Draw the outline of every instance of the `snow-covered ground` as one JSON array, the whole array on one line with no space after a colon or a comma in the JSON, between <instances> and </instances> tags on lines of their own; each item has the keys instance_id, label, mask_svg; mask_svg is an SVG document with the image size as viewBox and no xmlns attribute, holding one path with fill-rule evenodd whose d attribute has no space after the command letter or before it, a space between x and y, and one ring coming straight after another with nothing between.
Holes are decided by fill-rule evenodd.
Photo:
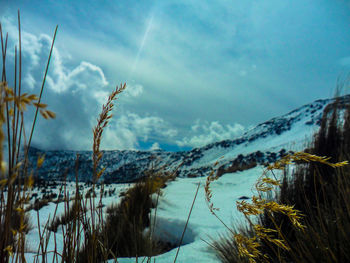
<instances>
[{"instance_id":1,"label":"snow-covered ground","mask_svg":"<svg viewBox=\"0 0 350 263\"><path fill-rule=\"evenodd\" d=\"M217 238L219 234L224 234L226 230L223 224L219 222L217 218L210 213L205 198L205 193L204 188L206 177L200 177L198 178L178 178L174 181L170 182L160 197L157 210L155 235L160 237L164 240L168 240L174 242L179 242L187 219L198 184L200 184L199 191L192 212L184 239L176 262L219 262L211 248L202 240L210 241L210 238ZM217 213L224 222L229 226L244 223L243 216L236 210L236 201L243 196L251 197L254 193L254 185L258 177L260 177L263 171L263 167L259 166L249 170L224 175L216 181L212 182L211 187L213 194L212 200L215 207L220 208ZM38 218L37 211L31 210L30 217L32 222L33 228L27 235L27 243L28 251L26 255L28 262L32 262L40 243L37 224ZM102 202L106 205L104 209L112 203L116 203L120 200L119 193L126 190L129 185L125 184L113 184L105 187L107 192L111 189L116 189L115 193L111 196L104 197ZM39 210L39 220L42 231L48 219L52 217L56 207L56 203L49 203L49 205L44 207ZM173 262L176 254L177 248L155 257L156 262ZM62 230L59 228L56 234L56 243L58 250L62 249ZM53 231L48 246L48 251L53 251L55 245ZM118 262L136 262L136 258L118 258ZM57 215L64 213L64 204L60 203L57 208ZM73 196L75 189L74 184L72 183L67 187ZM153 217L155 210L153 210L151 216ZM48 255L50 261L52 256Z\"/></svg>"},{"instance_id":2,"label":"snow-covered ground","mask_svg":"<svg viewBox=\"0 0 350 263\"><path fill-rule=\"evenodd\" d=\"M201 185L198 194L190 219L187 231L184 240L185 244L181 248L176 262L219 262L212 250L203 240L210 241L209 237L214 238L221 234L226 232L225 228L217 218L211 214L206 203L204 187L206 178L181 178L174 182L170 183L164 191L164 196L161 198L157 213L158 230L163 236L168 235L170 239L179 240L183 231L198 183ZM236 201L243 196L251 197L253 193L252 189L258 177L262 174L263 168L258 167L242 172L223 175L219 180L212 182L211 187L213 194L212 200L215 207L220 208L217 213L222 220L228 225L244 223L243 216L236 210ZM156 262L173 262L177 249L174 249L169 252L155 257ZM119 262L134 262L134 259L124 259Z\"/></svg>"},{"instance_id":3,"label":"snow-covered ground","mask_svg":"<svg viewBox=\"0 0 350 263\"><path fill-rule=\"evenodd\" d=\"M67 204L61 202L57 204L54 202L49 202L47 206L43 206L38 212L33 209L28 212L30 223L32 228L26 236L26 250L27 248L26 258L27 262L33 262L34 258L38 253L38 249L40 244L40 239L39 230L41 234L47 224L51 222L54 216L56 218L63 214L67 208ZM118 196L121 192L125 192L130 186L130 184L112 184L108 185L104 185L104 191L107 195L101 199L104 205L103 211L106 212L107 207L114 203L116 204L122 199ZM50 233L48 242L47 251L54 251L57 245L57 251L62 251L63 245L62 227L59 225L57 233L51 232L46 233ZM76 187L74 182L68 182L66 185L66 190L70 197L70 199L75 196ZM79 183L80 189L81 187L80 193L84 196L91 187L87 187L85 183ZM40 200L43 198L42 188L34 188L31 194L38 194L37 198ZM51 191L48 193L53 193L60 194L60 182L57 187L52 188L47 186L46 191ZM95 204L98 205L100 198L100 188L96 188L95 193L96 193ZM52 262L52 253L48 253L48 257L49 262ZM108 195L110 191L114 191L112 195ZM69 206L71 206L73 201L69 201ZM33 199L30 203L34 203ZM57 198L52 199L57 201ZM43 236L48 237L48 234ZM88 208L89 210L89 204L87 204ZM40 230L39 229L38 225L40 225Z\"/></svg>"}]
</instances>

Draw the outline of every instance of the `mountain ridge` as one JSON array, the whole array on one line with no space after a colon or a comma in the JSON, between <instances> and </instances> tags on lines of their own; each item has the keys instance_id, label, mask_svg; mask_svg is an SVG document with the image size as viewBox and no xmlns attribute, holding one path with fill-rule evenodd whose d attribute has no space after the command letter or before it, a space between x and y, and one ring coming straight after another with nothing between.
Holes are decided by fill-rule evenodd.
<instances>
[{"instance_id":1,"label":"mountain ridge","mask_svg":"<svg viewBox=\"0 0 350 263\"><path fill-rule=\"evenodd\" d=\"M187 151L172 152L160 150L149 151L131 150L113 150L103 151L103 156L100 163L100 168L106 168L102 179L106 182L132 182L144 176L149 169L160 169L167 173L175 171L177 176L207 176L213 169L217 170L218 175L251 167L255 165L275 161L290 152L302 150L307 147L306 143L316 131L321 123L323 112L327 105L334 103L336 99L320 99L302 106L285 114L259 124L242 135L231 140L225 140L213 143ZM37 172L37 176L44 179L59 179L75 180L76 174L75 168L78 155L78 178L82 181L90 181L92 177L92 151L51 150L47 151L32 147L29 150L29 161L34 169L38 155L45 155L45 160L42 166ZM341 105L346 105L350 100L350 94L338 98ZM217 161L219 165L213 167Z\"/></svg>"}]
</instances>

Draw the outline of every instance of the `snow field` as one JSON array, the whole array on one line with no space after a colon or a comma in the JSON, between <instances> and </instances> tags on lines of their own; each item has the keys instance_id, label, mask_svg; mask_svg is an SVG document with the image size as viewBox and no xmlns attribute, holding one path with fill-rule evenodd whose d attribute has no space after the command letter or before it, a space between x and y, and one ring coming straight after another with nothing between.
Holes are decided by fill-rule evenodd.
<instances>
[{"instance_id":1,"label":"snow field","mask_svg":"<svg viewBox=\"0 0 350 263\"><path fill-rule=\"evenodd\" d=\"M154 236L164 241L167 241L173 244L179 244L198 184L200 184L199 190L177 260L177 262L185 263L198 262L219 262L214 252L205 241L210 242L210 238L217 239L220 234L224 234L228 231L223 224L209 211L205 198L205 193L204 188L206 177L201 177L197 178L177 178L175 181L169 182L166 188L162 189L162 194L159 198L157 210L153 209L151 213L151 222L155 222ZM257 179L262 175L264 168L260 166L248 170L229 174L225 174L217 180L211 183L211 189L213 194L212 201L215 207L221 209L216 213L228 226L245 224L243 215L236 210L236 202L240 197L245 196L250 198L255 194L254 187ZM33 228L26 237L27 244L26 260L32 263L40 242L39 237L39 230L37 226L38 216L36 211L32 210L29 213ZM104 206L103 211L106 212L106 208L113 203L118 203L120 199L119 194L128 188L130 184L113 184L105 186L105 190L117 189L112 197L107 196L102 199ZM56 208L56 204L50 201L49 205L42 207L39 211L39 219L41 230L42 231L49 218L51 219ZM50 232L50 238L48 242L48 251L55 251L55 245L54 238L56 238L56 245L59 252L63 247L63 238L61 226L56 233ZM173 262L177 251L177 247L168 252L154 257L157 262ZM64 213L64 203L59 203L57 207L57 217ZM118 258L118 262L136 262L136 258ZM75 183L69 183L67 189L72 195L75 190ZM99 191L97 188L96 193L95 204L99 203ZM52 261L53 253L48 253L48 260ZM87 187L85 187L83 192L87 192ZM156 193L152 198L157 198ZM154 216L156 212L156 219Z\"/></svg>"},{"instance_id":2,"label":"snow field","mask_svg":"<svg viewBox=\"0 0 350 263\"><path fill-rule=\"evenodd\" d=\"M163 194L160 198L158 206L155 235L169 241L179 240L183 231L198 183L200 183L200 187L189 222L189 224L184 239L184 245L181 246L177 261L182 263L201 262L219 262L211 248L202 240L210 241L210 237L217 238L219 234L225 233L226 229L218 219L211 214L206 203L204 188L206 177L198 178L177 178L174 182L170 182L167 187L163 190ZM254 194L253 189L256 181L261 175L264 168L260 166L246 171L223 175L219 180L212 182L211 187L213 194L212 200L215 207L220 208L217 214L228 226L237 225L245 222L242 214L237 211L236 204L240 197L245 196L250 197ZM173 262L176 254L177 248L153 258L158 262ZM120 258L117 262L136 262L136 258Z\"/></svg>"}]
</instances>

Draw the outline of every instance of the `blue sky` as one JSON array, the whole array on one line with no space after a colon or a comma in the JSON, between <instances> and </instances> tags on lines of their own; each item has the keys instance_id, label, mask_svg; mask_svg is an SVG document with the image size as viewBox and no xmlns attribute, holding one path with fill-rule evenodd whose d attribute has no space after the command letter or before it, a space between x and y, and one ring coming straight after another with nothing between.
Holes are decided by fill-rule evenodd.
<instances>
[{"instance_id":1,"label":"blue sky","mask_svg":"<svg viewBox=\"0 0 350 263\"><path fill-rule=\"evenodd\" d=\"M113 121L105 132L102 145L106 149L140 149L161 148L167 150L179 150L202 146L211 142L234 138L252 126L317 99L332 97L338 78L346 78L350 68L350 3L344 0L269 0L205 1L201 0L153 1L66 1L9 1L5 0L0 11L0 17L4 32L9 32L9 46L8 67L13 63L13 52L17 37L17 10L20 9L23 35L23 87L30 92L38 92L54 28L58 24L59 28L51 66L44 96L44 100L57 115L56 121L39 121L34 142L37 146L48 149L92 149L92 130L101 107L109 93L118 83L126 82L128 87L117 103Z\"/></svg>"}]
</instances>

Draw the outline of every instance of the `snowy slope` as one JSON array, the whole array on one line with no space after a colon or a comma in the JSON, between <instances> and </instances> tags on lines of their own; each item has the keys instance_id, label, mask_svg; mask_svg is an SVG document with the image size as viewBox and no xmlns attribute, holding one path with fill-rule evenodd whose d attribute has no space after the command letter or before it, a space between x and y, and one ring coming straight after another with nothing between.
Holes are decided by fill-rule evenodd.
<instances>
[{"instance_id":1,"label":"snowy slope","mask_svg":"<svg viewBox=\"0 0 350 263\"><path fill-rule=\"evenodd\" d=\"M323 111L329 103L333 103L334 99L323 99L303 106L293 111L260 124L245 133L241 137L214 143L198 148L183 152L147 151L105 151L101 163L101 167L105 167L104 180L108 182L131 182L143 176L145 171L153 165L172 170L178 167L178 176L190 177L207 175L212 169L215 162L220 161L218 166L224 174L228 167L255 162L261 164L274 161L287 152L304 149L314 133L319 127ZM75 164L77 153L79 157L79 179L84 182L91 179L91 168L92 164L90 151L46 151L30 148L30 161L35 164L38 155L45 154L45 161L43 166L39 171L39 176L48 179L61 179L65 173L70 181L75 179ZM350 96L343 96L340 101L349 101Z\"/></svg>"}]
</instances>

